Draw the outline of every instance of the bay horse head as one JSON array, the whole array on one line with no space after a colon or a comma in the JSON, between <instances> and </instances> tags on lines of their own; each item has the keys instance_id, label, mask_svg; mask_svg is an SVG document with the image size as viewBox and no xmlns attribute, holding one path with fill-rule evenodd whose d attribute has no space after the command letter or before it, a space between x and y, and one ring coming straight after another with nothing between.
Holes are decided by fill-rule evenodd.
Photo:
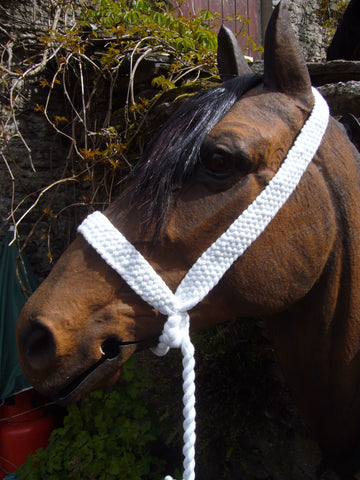
<instances>
[{"instance_id":1,"label":"bay horse head","mask_svg":"<svg viewBox=\"0 0 360 480\"><path fill-rule=\"evenodd\" d=\"M282 368L297 404L309 428L325 453L339 461L349 457L360 440L360 354L360 297L354 288L360 281L359 216L357 212L360 202L359 154L338 123L331 118L321 144L295 190L260 236L229 269L219 283L190 312L190 330L196 331L236 317L264 316ZM103 214L146 259L173 292L196 260L258 196L275 176L313 109L314 100L308 71L291 27L285 3L281 1L274 11L266 34L263 78L251 73L231 36L223 28L219 36L218 61L223 83L192 98L164 125L135 168L127 189ZM43 393L69 404L95 388L114 385L121 374L121 366L137 349L154 344L161 333L166 318L158 309L148 306L80 234L63 254L48 277L25 305L18 322L18 345L21 364L31 383Z\"/></svg>"}]
</instances>

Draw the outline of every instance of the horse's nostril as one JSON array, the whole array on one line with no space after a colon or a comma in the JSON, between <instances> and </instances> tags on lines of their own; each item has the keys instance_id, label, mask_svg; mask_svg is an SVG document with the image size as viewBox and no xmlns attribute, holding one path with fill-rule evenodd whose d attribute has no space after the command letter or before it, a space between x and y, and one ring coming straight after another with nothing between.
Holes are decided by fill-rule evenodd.
<instances>
[{"instance_id":1,"label":"horse's nostril","mask_svg":"<svg viewBox=\"0 0 360 480\"><path fill-rule=\"evenodd\" d=\"M108 359L112 359L118 356L120 352L121 349L120 342L116 337L110 337L104 341L101 345L100 349L102 354Z\"/></svg>"},{"instance_id":2,"label":"horse's nostril","mask_svg":"<svg viewBox=\"0 0 360 480\"><path fill-rule=\"evenodd\" d=\"M40 324L34 324L24 339L23 346L23 351L26 358L31 367L35 369L44 368L52 361L55 355L55 342L52 333L47 327Z\"/></svg>"}]
</instances>

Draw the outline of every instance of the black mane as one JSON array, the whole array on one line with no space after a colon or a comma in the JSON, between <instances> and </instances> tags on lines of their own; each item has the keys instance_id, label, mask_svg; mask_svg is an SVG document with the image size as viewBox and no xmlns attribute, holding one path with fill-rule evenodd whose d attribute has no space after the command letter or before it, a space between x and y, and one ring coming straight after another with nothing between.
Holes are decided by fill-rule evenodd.
<instances>
[{"instance_id":1,"label":"black mane","mask_svg":"<svg viewBox=\"0 0 360 480\"><path fill-rule=\"evenodd\" d=\"M187 178L191 175L199 159L200 148L206 136L229 110L239 98L261 80L261 76L255 74L238 77L213 88L208 89L198 94L183 104L163 126L137 163L131 175L131 203L134 208L140 208L144 212L143 227L147 229L152 225L156 237L163 225L171 201L173 189L182 185Z\"/></svg>"}]
</instances>

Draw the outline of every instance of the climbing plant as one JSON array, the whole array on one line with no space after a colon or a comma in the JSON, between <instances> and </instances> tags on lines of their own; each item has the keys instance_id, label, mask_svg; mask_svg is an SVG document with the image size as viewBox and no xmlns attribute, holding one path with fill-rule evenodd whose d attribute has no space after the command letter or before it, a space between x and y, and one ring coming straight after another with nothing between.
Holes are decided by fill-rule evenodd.
<instances>
[{"instance_id":1,"label":"climbing plant","mask_svg":"<svg viewBox=\"0 0 360 480\"><path fill-rule=\"evenodd\" d=\"M0 141L1 157L13 184L13 196L11 215L17 236L22 220L30 213L35 214L34 229L43 219L49 223L49 229L43 233L44 239L49 239L51 226L62 212L54 210L54 197L49 194L58 190L62 184L72 182L74 186L74 194L66 208L73 206L90 206L111 201L114 185L132 166L145 144L149 116L164 94L179 87L198 83L215 72L214 65L216 37L208 28L208 23L215 17L207 11L192 19L176 18L164 2L151 3L145 0L129 3L125 1L98 0L88 3L58 0L51 2L52 27L48 30L40 29L29 41L31 47L26 45L26 38L11 40L3 44L0 59L0 83L1 105ZM68 152L61 177L37 192L32 192L20 201L16 200L17 189L21 180L16 162L10 151L14 139L20 143L28 159L29 171L35 172L37 168L31 143L21 132L19 117L26 107L26 99L35 88L43 93L43 102L33 106L34 113L44 116L55 132L67 142ZM141 97L136 90L135 77L142 66L154 64L160 60L162 67L147 87L148 93ZM20 61L17 55L20 43L31 56ZM50 243L48 257L52 258Z\"/></svg>"},{"instance_id":2,"label":"climbing plant","mask_svg":"<svg viewBox=\"0 0 360 480\"><path fill-rule=\"evenodd\" d=\"M350 1L351 0L320 0L319 7L317 11L321 18L324 24L328 37L329 44L333 37L339 22L341 19Z\"/></svg>"},{"instance_id":3,"label":"climbing plant","mask_svg":"<svg viewBox=\"0 0 360 480\"><path fill-rule=\"evenodd\" d=\"M218 15L204 10L188 18L175 14L169 3L164 0L94 0L90 2L71 2L67 0L53 0L42 6L51 21L51 28L40 28L28 38L24 35L14 36L0 46L0 92L1 96L0 155L12 182L12 202L10 216L15 228L15 236L19 236L22 222L30 213L34 221L30 236L45 222L49 227L43 229L42 239L48 242L48 256L52 262L51 234L53 226L63 213L74 207L88 209L106 205L112 200L115 185L119 191L119 183L134 164L154 131L154 117L158 122L167 115L159 113L159 105L175 103L202 87L211 85L217 81L215 64L216 36L210 27L219 22ZM27 99L35 89L42 91L43 101L32 106L35 114L44 116L55 133L63 139L68 149L61 175L50 184L18 200L19 169L11 152L11 144L14 139L21 143L28 160L29 170L35 172L37 168L31 143L21 131L19 117L26 106ZM67 204L56 208L57 191L72 183L73 188ZM151 81L137 89L137 78L148 68L154 68ZM25 58L14 55L21 50L30 55Z\"/></svg>"}]
</instances>

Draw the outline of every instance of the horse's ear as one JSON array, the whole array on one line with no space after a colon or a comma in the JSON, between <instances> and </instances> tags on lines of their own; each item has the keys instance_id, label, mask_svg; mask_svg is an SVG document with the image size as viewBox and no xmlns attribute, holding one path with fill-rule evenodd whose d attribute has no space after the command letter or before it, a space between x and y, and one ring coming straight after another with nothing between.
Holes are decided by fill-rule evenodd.
<instances>
[{"instance_id":1,"label":"horse's ear","mask_svg":"<svg viewBox=\"0 0 360 480\"><path fill-rule=\"evenodd\" d=\"M303 56L291 25L289 13L284 0L281 0L274 10L269 22L266 32L265 39L264 66L264 84L272 89L286 93L301 100L310 109L313 104L313 97L311 89L311 82L305 60Z\"/></svg>"},{"instance_id":2,"label":"horse's ear","mask_svg":"<svg viewBox=\"0 0 360 480\"><path fill-rule=\"evenodd\" d=\"M218 67L222 81L228 80L237 76L252 73L240 48L238 45L237 40L235 36L230 29L222 25L218 34L218 42L217 59Z\"/></svg>"}]
</instances>

